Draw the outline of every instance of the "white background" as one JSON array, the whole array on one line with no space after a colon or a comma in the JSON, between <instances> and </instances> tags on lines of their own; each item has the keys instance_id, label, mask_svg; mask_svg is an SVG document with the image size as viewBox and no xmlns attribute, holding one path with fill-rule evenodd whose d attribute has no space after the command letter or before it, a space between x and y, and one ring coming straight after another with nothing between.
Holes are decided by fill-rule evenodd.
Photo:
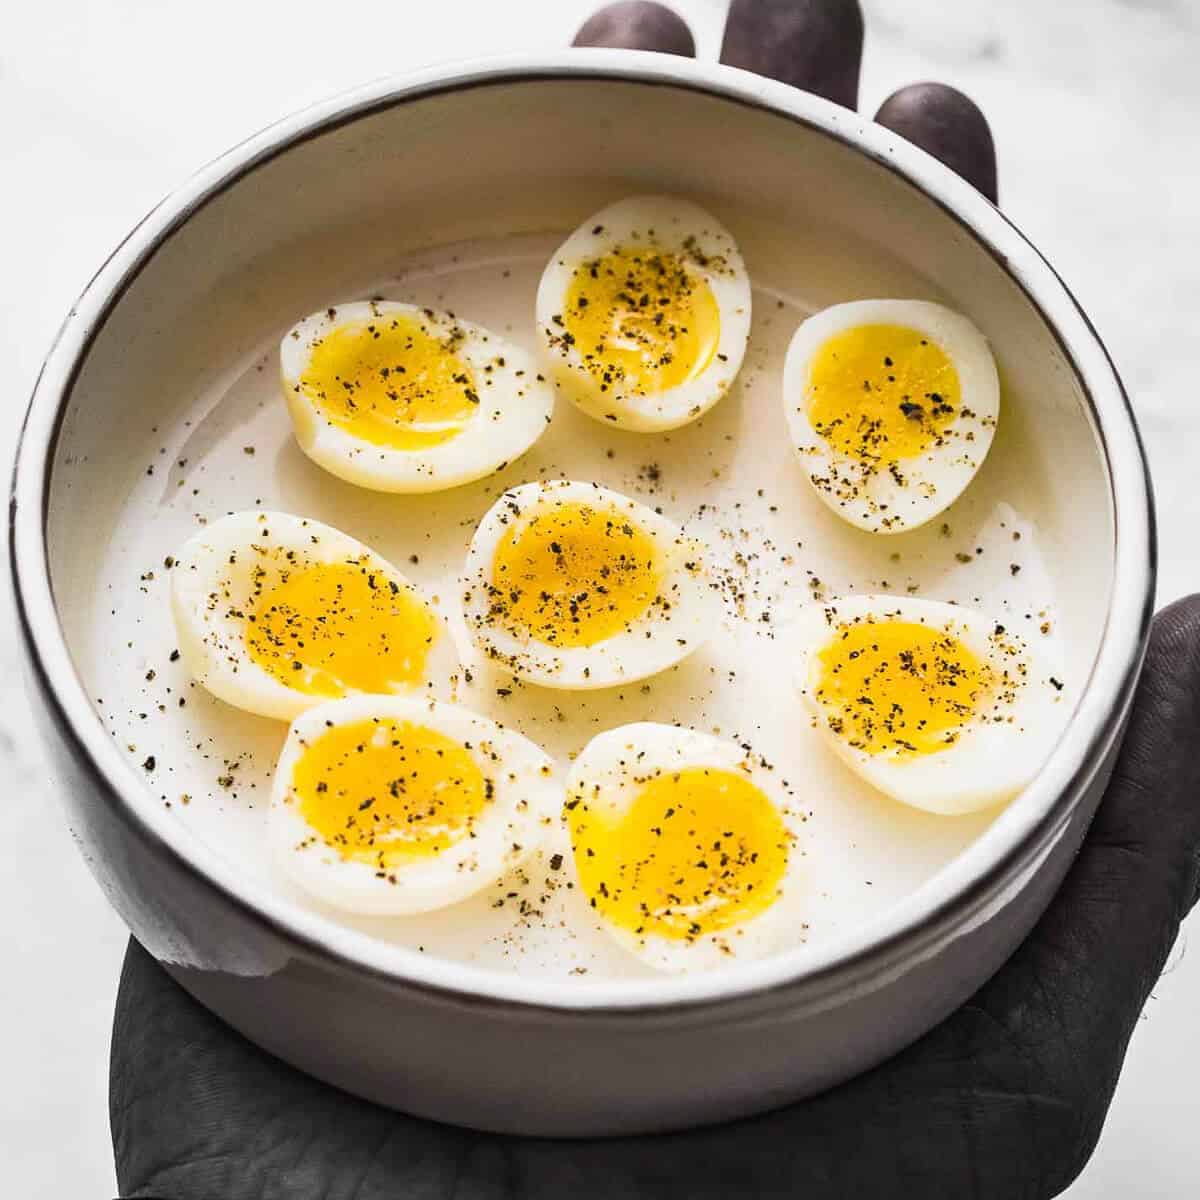
<instances>
[{"instance_id":1,"label":"white background","mask_svg":"<svg viewBox=\"0 0 1200 1200\"><path fill-rule=\"evenodd\" d=\"M296 108L371 78L444 59L565 44L593 5L591 0L454 0L337 6L308 0L205 0L61 0L7 6L0 67L0 458L7 457L41 358L74 297L113 245L168 189L240 138ZM1130 389L1149 445L1160 507L1162 542L1161 602L1200 586L1200 492L1193 486L1200 455L1200 399L1196 384L1200 287L1200 173L1194 124L1200 111L1200 13L1186 0L1010 0L864 0L868 24L862 107L871 112L896 85L935 77L965 88L988 110L999 144L1002 205L1062 272L1106 338ZM108 1027L126 933L107 907L65 832L20 689L7 591L0 595L0 779L7 780L0 852L2 929L0 1151L5 1195L30 1199L115 1195L106 1109ZM1200 1163L1194 1074L1200 1061L1200 955L1188 956L1186 930L1136 1034L1100 1149L1069 1197L1181 1197L1194 1194ZM696 33L702 57L716 55L727 0L677 0Z\"/></svg>"}]
</instances>

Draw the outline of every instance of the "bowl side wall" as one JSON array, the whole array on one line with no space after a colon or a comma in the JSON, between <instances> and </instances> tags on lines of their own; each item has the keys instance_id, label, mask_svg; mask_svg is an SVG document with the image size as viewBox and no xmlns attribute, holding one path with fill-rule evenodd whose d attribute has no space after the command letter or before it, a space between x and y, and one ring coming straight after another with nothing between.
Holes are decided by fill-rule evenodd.
<instances>
[{"instance_id":1,"label":"bowl side wall","mask_svg":"<svg viewBox=\"0 0 1200 1200\"><path fill-rule=\"evenodd\" d=\"M614 79L529 78L430 94L337 123L254 166L184 218L122 290L101 324L71 385L53 454L46 532L55 602L76 667L103 662L88 605L118 509L147 462L140 449L222 370L265 336L371 272L374 263L434 243L571 226L582 213L630 190L675 190L699 196L721 217L726 209L839 228L913 265L991 337L1011 396L1004 433L1029 457L1024 505L1045 516L1043 535L1054 568L1074 672L1084 680L1101 642L1113 579L1115 520L1106 458L1084 388L1055 334L1022 287L960 221L879 162L801 122L693 89ZM1091 768L1045 806L1063 814L970 914L944 914L911 958L857 974L854 986L813 987L803 973L779 986L695 1005L644 1010L536 1007L441 990L345 962L270 918L252 889L218 887L190 864L191 849L148 818L157 800L145 787L114 794L35 658L32 678L74 830L91 867L131 930L196 996L256 1041L312 1074L405 1111L489 1129L555 1135L621 1133L680 1127L762 1110L836 1083L892 1054L962 1002L1025 938L1070 863L1100 795L1137 668L1130 663L1103 731L1077 730L1079 742L1096 737ZM94 666L83 682L93 697L105 682ZM548 1082L546 1062L562 1065Z\"/></svg>"}]
</instances>

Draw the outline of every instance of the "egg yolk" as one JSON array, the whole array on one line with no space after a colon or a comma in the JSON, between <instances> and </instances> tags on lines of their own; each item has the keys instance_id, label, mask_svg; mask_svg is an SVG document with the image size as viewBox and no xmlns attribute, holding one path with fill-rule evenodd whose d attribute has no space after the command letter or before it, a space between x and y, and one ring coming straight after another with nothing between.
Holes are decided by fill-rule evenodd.
<instances>
[{"instance_id":1,"label":"egg yolk","mask_svg":"<svg viewBox=\"0 0 1200 1200\"><path fill-rule=\"evenodd\" d=\"M643 395L660 393L677 387L703 373L716 354L720 339L720 311L708 283L677 255L651 247L616 250L580 265L573 274L562 315L563 341L577 349L602 393L612 390Z\"/></svg>"},{"instance_id":2,"label":"egg yolk","mask_svg":"<svg viewBox=\"0 0 1200 1200\"><path fill-rule=\"evenodd\" d=\"M409 859L436 855L470 835L472 827L493 797L493 788L467 747L435 730L406 721L375 719L332 728L304 749L293 771L291 794L303 819L326 844L336 849L343 859L372 863L382 872Z\"/></svg>"},{"instance_id":3,"label":"egg yolk","mask_svg":"<svg viewBox=\"0 0 1200 1200\"><path fill-rule=\"evenodd\" d=\"M845 625L818 655L818 679L814 694L826 712L827 727L852 746L870 754L904 758L934 754L954 745L964 725L979 711L990 684L990 670L954 635L914 622L887 620Z\"/></svg>"},{"instance_id":4,"label":"egg yolk","mask_svg":"<svg viewBox=\"0 0 1200 1200\"><path fill-rule=\"evenodd\" d=\"M299 386L331 423L369 444L400 450L418 450L447 442L462 432L480 408L473 370L455 353L462 339L462 332L436 337L424 323L407 316L385 315L371 321L333 327L313 348Z\"/></svg>"},{"instance_id":5,"label":"egg yolk","mask_svg":"<svg viewBox=\"0 0 1200 1200\"><path fill-rule=\"evenodd\" d=\"M765 794L741 775L724 769L693 767L652 779L640 789L628 809L618 816L602 815L583 798L568 803L574 854L582 888L591 905L609 921L632 933L688 941L738 925L764 912L775 901L788 861L788 835L778 811Z\"/></svg>"},{"instance_id":6,"label":"egg yolk","mask_svg":"<svg viewBox=\"0 0 1200 1200\"><path fill-rule=\"evenodd\" d=\"M541 641L561 647L590 647L623 631L653 608L667 603L659 594L659 552L652 537L617 511L591 507L582 503L565 503L549 509L512 528L499 542L493 561L490 617L520 636L530 635Z\"/></svg>"},{"instance_id":7,"label":"egg yolk","mask_svg":"<svg viewBox=\"0 0 1200 1200\"><path fill-rule=\"evenodd\" d=\"M250 658L278 681L295 690L322 697L340 697L349 692L386 693L421 682L429 650L437 635L437 622L424 603L409 590L396 584L366 563L347 561L273 570L261 565L254 570L252 605L246 616L245 639Z\"/></svg>"},{"instance_id":8,"label":"egg yolk","mask_svg":"<svg viewBox=\"0 0 1200 1200\"><path fill-rule=\"evenodd\" d=\"M834 335L822 345L811 363L807 395L808 413L813 429L838 451L874 469L920 455L939 442L961 407L960 386L956 368L946 352L925 334L902 326L878 324L851 328Z\"/></svg>"}]
</instances>

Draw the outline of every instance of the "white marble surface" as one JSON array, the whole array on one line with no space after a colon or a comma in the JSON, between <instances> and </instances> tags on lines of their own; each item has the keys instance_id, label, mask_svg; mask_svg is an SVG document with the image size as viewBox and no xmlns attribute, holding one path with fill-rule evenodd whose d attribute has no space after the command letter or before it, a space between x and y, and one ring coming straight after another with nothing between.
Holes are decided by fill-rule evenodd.
<instances>
[{"instance_id":1,"label":"white marble surface","mask_svg":"<svg viewBox=\"0 0 1200 1200\"><path fill-rule=\"evenodd\" d=\"M314 0L209 0L202 8L172 0L63 0L7 7L0 59L0 223L4 286L0 290L0 361L6 363L0 449L6 458L41 357L74 296L112 245L168 188L248 132L310 101L369 78L445 58L565 43L592 0L463 0L371 6L369 24ZM1200 586L1200 559L1195 542L1200 494L1193 486L1200 436L1194 376L1200 289L1200 178L1194 122L1200 110L1200 15L1190 0L957 0L864 0L869 22L862 101L872 110L894 86L919 78L940 78L969 90L989 112L999 142L1002 204L1063 273L1106 338L1132 392L1150 451L1161 508L1163 602ZM106 1109L107 1048L111 1008L125 935L84 868L63 827L18 682L8 592L0 600L0 776L8 782L0 880L6 966L0 1006L6 1087L0 1097L0 1149L6 1194L32 1200L114 1193ZM1069 1195L1075 1200L1126 1195L1153 1200L1191 1195L1200 1171L1193 1072L1200 1061L1200 955L1187 955L1187 930L1139 1026L1099 1151ZM678 0L697 32L701 53L715 56L726 0Z\"/></svg>"}]
</instances>

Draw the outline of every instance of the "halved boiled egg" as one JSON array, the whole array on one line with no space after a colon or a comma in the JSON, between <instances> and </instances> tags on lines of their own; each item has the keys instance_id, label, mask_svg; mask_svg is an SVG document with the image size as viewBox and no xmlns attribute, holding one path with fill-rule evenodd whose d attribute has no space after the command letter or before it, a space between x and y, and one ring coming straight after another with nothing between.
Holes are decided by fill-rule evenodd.
<instances>
[{"instance_id":1,"label":"halved boiled egg","mask_svg":"<svg viewBox=\"0 0 1200 1200\"><path fill-rule=\"evenodd\" d=\"M351 912L386 915L423 912L451 905L492 883L535 849L558 814L562 793L547 756L531 741L461 707L413 697L354 696L310 710L292 723L275 775L269 819L270 839L278 863L295 882L316 898Z\"/></svg>"},{"instance_id":2,"label":"halved boiled egg","mask_svg":"<svg viewBox=\"0 0 1200 1200\"><path fill-rule=\"evenodd\" d=\"M743 360L751 322L751 290L747 272L733 237L715 218L694 204L673 196L632 196L589 216L553 255L541 279L536 300L536 320L557 380L584 412L605 423L636 431L666 431L694 420L715 405L732 385Z\"/></svg>"},{"instance_id":3,"label":"halved boiled egg","mask_svg":"<svg viewBox=\"0 0 1200 1200\"><path fill-rule=\"evenodd\" d=\"M499 470L533 446L552 417L554 390L527 353L492 332L449 314L398 302L368 301L335 306L305 318L285 335L281 344L281 380L298 443L310 458L332 474L359 486L387 492L429 492L464 484Z\"/></svg>"},{"instance_id":4,"label":"halved boiled egg","mask_svg":"<svg viewBox=\"0 0 1200 1200\"><path fill-rule=\"evenodd\" d=\"M355 692L382 693L407 691L427 684L433 654L452 652L449 640L442 636L441 621L415 587L390 563L348 535L318 522L282 513L256 510L232 514L204 527L181 549L172 572L172 605L182 656L193 677L221 700L260 715L287 720L320 703Z\"/></svg>"},{"instance_id":5,"label":"halved boiled egg","mask_svg":"<svg viewBox=\"0 0 1200 1200\"><path fill-rule=\"evenodd\" d=\"M943 512L963 492L988 455L999 413L1000 391L995 362L985 337L968 319L937 304L912 300L869 300L838 305L819 312L801 324L790 343L783 376L784 405L792 437L807 475L822 500L846 521L874 533L893 533L917 527Z\"/></svg>"},{"instance_id":6,"label":"halved boiled egg","mask_svg":"<svg viewBox=\"0 0 1200 1200\"><path fill-rule=\"evenodd\" d=\"M504 493L482 519L471 542L462 580L464 616L472 640L486 656L522 679L553 688L589 689L636 681L678 663L707 640L716 617L703 546L666 518L634 500L594 484L562 480L527 484Z\"/></svg>"},{"instance_id":7,"label":"halved boiled egg","mask_svg":"<svg viewBox=\"0 0 1200 1200\"><path fill-rule=\"evenodd\" d=\"M567 784L566 814L580 889L606 932L651 966L668 970L696 969L768 954L799 921L788 894L794 891L795 855L782 797L769 771L751 761L741 747L705 734L652 723L636 723L605 732L590 741L574 762Z\"/></svg>"},{"instance_id":8,"label":"halved boiled egg","mask_svg":"<svg viewBox=\"0 0 1200 1200\"><path fill-rule=\"evenodd\" d=\"M1042 654L1015 631L978 613L951 604L887 595L849 597L802 612L795 635L802 660L797 684L818 728L838 755L867 782L903 803L936 813L955 814L978 810L1012 798L1029 783L1047 757L1068 715L1062 684Z\"/></svg>"}]
</instances>

